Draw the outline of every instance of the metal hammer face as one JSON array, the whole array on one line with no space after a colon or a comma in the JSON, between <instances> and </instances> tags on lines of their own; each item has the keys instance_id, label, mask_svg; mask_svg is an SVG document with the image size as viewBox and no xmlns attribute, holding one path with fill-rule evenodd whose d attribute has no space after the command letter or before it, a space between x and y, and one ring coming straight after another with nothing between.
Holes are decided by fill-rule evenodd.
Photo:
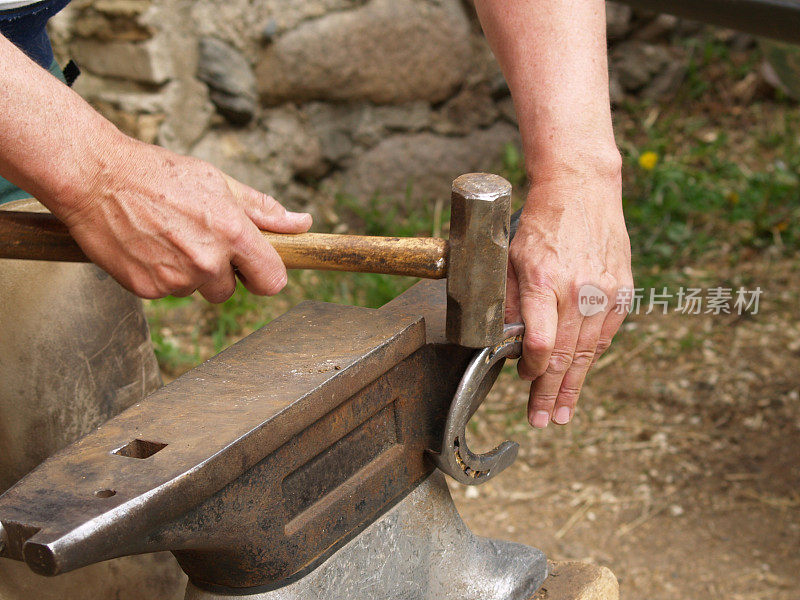
<instances>
[{"instance_id":1,"label":"metal hammer face","mask_svg":"<svg viewBox=\"0 0 800 600\"><path fill-rule=\"evenodd\" d=\"M447 318L446 329L448 341L461 346L476 348L491 346L501 340L503 333L509 236L510 204L512 185L503 178L494 174L475 173L464 175L455 180L452 187L452 200L447 287Z\"/></svg>"}]
</instances>

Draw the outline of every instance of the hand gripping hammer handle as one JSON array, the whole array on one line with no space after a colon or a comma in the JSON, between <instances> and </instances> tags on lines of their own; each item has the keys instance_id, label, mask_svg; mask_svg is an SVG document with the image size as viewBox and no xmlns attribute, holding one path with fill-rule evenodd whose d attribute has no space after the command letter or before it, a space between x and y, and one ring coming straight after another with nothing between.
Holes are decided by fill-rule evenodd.
<instances>
[{"instance_id":1,"label":"hand gripping hammer handle","mask_svg":"<svg viewBox=\"0 0 800 600\"><path fill-rule=\"evenodd\" d=\"M309 233L292 235L263 232L264 236L276 250L288 269L310 269L403 275L431 279L441 279L447 277L448 245L446 240L431 238L407 238ZM0 258L71 262L90 262L62 222L49 213L0 211Z\"/></svg>"}]
</instances>

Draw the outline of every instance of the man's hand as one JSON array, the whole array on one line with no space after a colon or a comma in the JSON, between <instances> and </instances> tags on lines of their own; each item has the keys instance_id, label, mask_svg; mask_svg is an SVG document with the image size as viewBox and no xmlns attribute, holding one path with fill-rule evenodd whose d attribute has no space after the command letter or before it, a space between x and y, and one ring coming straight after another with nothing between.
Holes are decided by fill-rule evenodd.
<instances>
[{"instance_id":1,"label":"man's hand","mask_svg":"<svg viewBox=\"0 0 800 600\"><path fill-rule=\"evenodd\" d=\"M275 294L286 284L286 270L276 252L259 233L258 228L281 233L298 233L309 230L311 215L288 212L273 199L231 179L212 166L127 137L66 86L47 73L0 34L0 174L36 197L70 228L71 233L87 255L133 293L146 298L189 294L198 289L210 302L223 302L235 291L235 272L252 293Z\"/></svg>"},{"instance_id":2,"label":"man's hand","mask_svg":"<svg viewBox=\"0 0 800 600\"><path fill-rule=\"evenodd\" d=\"M522 357L517 368L521 377L533 381L528 408L528 418L533 427L544 428L551 420L563 425L571 420L586 373L608 347L627 314L627 306L616 306L620 290L632 288L630 245L621 207L621 181L618 170L605 174L592 174L588 177L569 173L533 185L510 250L506 322L524 322L526 326ZM584 285L590 285L602 291L608 299L605 309L589 316L579 305L579 292Z\"/></svg>"},{"instance_id":3,"label":"man's hand","mask_svg":"<svg viewBox=\"0 0 800 600\"><path fill-rule=\"evenodd\" d=\"M631 287L630 248L621 207L620 156L615 143L609 101L604 0L474 0L481 23L508 82L516 108L528 173L532 186L510 254L507 320L525 322L526 331L519 371L522 378L534 380L529 405L529 420L534 427L545 427L550 420L563 425L571 419L587 370L608 345L626 313L614 306L619 288ZM609 306L602 312L585 318L579 309L579 288L588 284L598 288L609 297Z\"/></svg>"},{"instance_id":4,"label":"man's hand","mask_svg":"<svg viewBox=\"0 0 800 600\"><path fill-rule=\"evenodd\" d=\"M271 295L281 291L288 277L280 257L260 234L259 229L282 233L303 233L311 226L311 215L289 212L273 198L237 182L203 161L177 155L166 150L125 138L110 152L108 161L99 174L52 207L87 255L130 291L143 298L156 298L168 295L185 296L197 290L210 302L223 302L235 292L235 271L249 291L261 295Z\"/></svg>"}]
</instances>

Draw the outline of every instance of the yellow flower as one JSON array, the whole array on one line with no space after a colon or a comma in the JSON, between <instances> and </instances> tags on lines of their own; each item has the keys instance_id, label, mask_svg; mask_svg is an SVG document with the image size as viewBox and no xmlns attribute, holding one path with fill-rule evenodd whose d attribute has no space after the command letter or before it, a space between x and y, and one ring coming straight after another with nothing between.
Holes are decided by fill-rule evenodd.
<instances>
[{"instance_id":1,"label":"yellow flower","mask_svg":"<svg viewBox=\"0 0 800 600\"><path fill-rule=\"evenodd\" d=\"M656 165L659 159L658 154L652 151L647 151L640 155L638 162L640 167L648 171L653 169Z\"/></svg>"}]
</instances>

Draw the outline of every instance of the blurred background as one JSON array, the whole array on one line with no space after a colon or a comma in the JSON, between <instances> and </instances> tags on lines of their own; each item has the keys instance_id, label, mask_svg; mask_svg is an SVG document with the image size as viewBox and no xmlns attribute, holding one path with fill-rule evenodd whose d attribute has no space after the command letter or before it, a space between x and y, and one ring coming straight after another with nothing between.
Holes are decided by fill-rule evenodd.
<instances>
[{"instance_id":1,"label":"blurred background","mask_svg":"<svg viewBox=\"0 0 800 600\"><path fill-rule=\"evenodd\" d=\"M470 429L473 444L488 447L504 435L521 442L520 459L506 475L480 488L453 488L461 511L475 531L541 546L551 558L587 560L610 566L620 578L624 599L797 600L800 596L800 258L800 54L792 47L761 41L747 35L608 3L611 85L617 140L624 158L624 195L637 287L669 292L670 305L631 315L614 344L589 378L574 425L532 433L525 422L526 389L509 366ZM506 84L482 36L470 1L452 0L75 0L51 25L59 59L75 59L84 72L74 87L127 134L211 161L235 177L315 216L315 230L388 235L447 235L449 184L461 172L493 170L512 180L520 207L526 184L513 107ZM377 307L403 291L414 280L370 275L291 273L288 290L272 300L253 297L241 289L228 303L213 307L198 297L147 302L153 340L165 380L174 378L307 298ZM757 313L681 314L674 298L680 288L762 289Z\"/></svg>"}]
</instances>

